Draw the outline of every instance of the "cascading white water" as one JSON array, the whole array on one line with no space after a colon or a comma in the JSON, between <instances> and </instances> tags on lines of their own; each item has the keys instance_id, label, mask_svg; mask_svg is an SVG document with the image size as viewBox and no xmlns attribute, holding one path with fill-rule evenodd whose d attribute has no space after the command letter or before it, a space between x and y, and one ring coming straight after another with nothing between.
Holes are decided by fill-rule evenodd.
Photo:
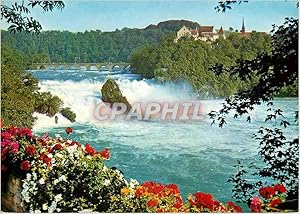
<instances>
[{"instance_id":1,"label":"cascading white water","mask_svg":"<svg viewBox=\"0 0 300 214\"><path fill-rule=\"evenodd\" d=\"M101 100L101 89L106 80L96 81L87 80L75 81L69 80L65 81L57 80L44 80L39 83L40 91L50 92L64 101L64 107L70 107L76 114L76 121L80 123L99 123L95 119L94 113L95 107ZM158 84L151 80L138 80L118 79L116 81L120 88L123 94L131 104L137 101L141 102L152 101L174 101L196 99L192 97L191 88L187 83L174 84L170 83L164 84ZM56 115L58 118L59 124L55 124L55 120L39 113L34 114L38 118L34 127L35 131L40 128L71 125L71 123L59 113Z\"/></svg>"}]
</instances>

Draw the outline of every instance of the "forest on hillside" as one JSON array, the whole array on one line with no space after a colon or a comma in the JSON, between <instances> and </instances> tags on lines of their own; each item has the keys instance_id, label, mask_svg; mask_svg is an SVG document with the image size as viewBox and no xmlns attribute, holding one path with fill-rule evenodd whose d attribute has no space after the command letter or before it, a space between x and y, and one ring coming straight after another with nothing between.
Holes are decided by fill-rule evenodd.
<instances>
[{"instance_id":1,"label":"forest on hillside","mask_svg":"<svg viewBox=\"0 0 300 214\"><path fill-rule=\"evenodd\" d=\"M181 39L178 43L174 43L174 35L165 35L159 44L146 45L139 49L133 52L130 59L130 63L134 72L142 75L148 78L154 78L162 82L169 81L186 81L191 83L197 94L204 98L230 96L238 91L247 89L255 85L255 73L252 74L252 78L241 80L238 75L234 75L232 71L218 72L218 68L230 68L240 61L246 61L253 60L257 55L271 52L271 39L269 35L256 32L253 32L250 37L244 37L235 32L230 32L226 39L221 38L211 43L185 38ZM297 96L297 82L294 86L284 87L277 96Z\"/></svg>"},{"instance_id":2,"label":"forest on hillside","mask_svg":"<svg viewBox=\"0 0 300 214\"><path fill-rule=\"evenodd\" d=\"M156 25L150 25L144 29L136 29L124 28L121 30L116 30L112 32L103 32L100 30L94 30L82 32L56 31L43 31L38 34L18 33L13 34L6 31L2 30L2 34L1 43L19 51L27 56L27 61L34 63L53 62L60 63L64 62L68 63L81 62L85 63L96 62L128 62L130 56L133 51L146 44L158 44L161 38L168 33L174 32L184 25L193 28L200 25L198 23L185 20L171 20L167 21L161 22Z\"/></svg>"}]
</instances>

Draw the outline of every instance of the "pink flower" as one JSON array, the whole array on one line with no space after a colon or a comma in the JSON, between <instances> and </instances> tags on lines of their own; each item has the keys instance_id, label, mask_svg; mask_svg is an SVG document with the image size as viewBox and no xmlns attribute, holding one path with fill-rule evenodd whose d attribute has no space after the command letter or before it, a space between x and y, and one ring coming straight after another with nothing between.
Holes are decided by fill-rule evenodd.
<instances>
[{"instance_id":1,"label":"pink flower","mask_svg":"<svg viewBox=\"0 0 300 214\"><path fill-rule=\"evenodd\" d=\"M13 127L8 128L7 130L11 135L15 136L18 132L17 128Z\"/></svg>"},{"instance_id":2,"label":"pink flower","mask_svg":"<svg viewBox=\"0 0 300 214\"><path fill-rule=\"evenodd\" d=\"M1 170L2 172L6 172L7 170L7 166L5 164L1 164Z\"/></svg>"},{"instance_id":3,"label":"pink flower","mask_svg":"<svg viewBox=\"0 0 300 214\"><path fill-rule=\"evenodd\" d=\"M261 212L262 201L258 198L260 197L258 197L257 196L253 198L250 203L250 208L252 212Z\"/></svg>"},{"instance_id":4,"label":"pink flower","mask_svg":"<svg viewBox=\"0 0 300 214\"><path fill-rule=\"evenodd\" d=\"M11 134L9 132L5 131L6 132L2 132L1 135L1 140L9 140L11 138Z\"/></svg>"},{"instance_id":5,"label":"pink flower","mask_svg":"<svg viewBox=\"0 0 300 214\"><path fill-rule=\"evenodd\" d=\"M11 143L11 141L6 139L4 139L1 143L1 147L8 147Z\"/></svg>"},{"instance_id":6,"label":"pink flower","mask_svg":"<svg viewBox=\"0 0 300 214\"><path fill-rule=\"evenodd\" d=\"M18 152L19 150L19 144L15 142L13 142L12 144L11 142L10 148L10 152L13 153L13 154Z\"/></svg>"},{"instance_id":7,"label":"pink flower","mask_svg":"<svg viewBox=\"0 0 300 214\"><path fill-rule=\"evenodd\" d=\"M26 136L30 138L32 138L33 135L31 129L27 128L19 128L18 133L22 136Z\"/></svg>"}]
</instances>

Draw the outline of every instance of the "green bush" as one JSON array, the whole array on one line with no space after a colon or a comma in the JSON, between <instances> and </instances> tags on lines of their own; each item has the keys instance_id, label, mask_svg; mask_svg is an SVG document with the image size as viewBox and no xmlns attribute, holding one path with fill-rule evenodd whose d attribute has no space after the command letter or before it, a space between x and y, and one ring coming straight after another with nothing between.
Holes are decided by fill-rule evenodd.
<instances>
[{"instance_id":1,"label":"green bush","mask_svg":"<svg viewBox=\"0 0 300 214\"><path fill-rule=\"evenodd\" d=\"M76 118L76 114L73 112L71 110L68 106L67 108L63 108L60 112L63 116L72 122L75 122Z\"/></svg>"}]
</instances>

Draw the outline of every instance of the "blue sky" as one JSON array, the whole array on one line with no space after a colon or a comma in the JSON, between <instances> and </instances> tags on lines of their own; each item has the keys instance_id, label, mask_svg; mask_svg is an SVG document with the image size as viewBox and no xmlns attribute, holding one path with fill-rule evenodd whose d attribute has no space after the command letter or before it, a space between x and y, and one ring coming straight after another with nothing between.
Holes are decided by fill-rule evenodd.
<instances>
[{"instance_id":1,"label":"blue sky","mask_svg":"<svg viewBox=\"0 0 300 214\"><path fill-rule=\"evenodd\" d=\"M66 7L62 11L46 12L36 9L32 9L32 15L39 20L43 27L43 30L66 30L75 32L89 30L93 30L112 31L116 29L121 29L125 27L134 28L143 28L150 24L156 24L161 21L172 19L184 19L198 22L201 25L213 25L218 29L221 25L225 29L232 27L240 30L241 26L242 17L244 17L247 31L255 30L260 31L270 31L273 24L281 24L285 17L298 17L298 10L296 6L296 0L277 0L273 1L251 0L247 3L234 6L234 8L225 13L218 13L213 9L217 4L217 0L197 0L192 1L174 0L155 1L137 0L133 1L97 0L65 0ZM1 28L6 28L7 25L1 22ZM8 5L11 1L6 2Z\"/></svg>"}]
</instances>

